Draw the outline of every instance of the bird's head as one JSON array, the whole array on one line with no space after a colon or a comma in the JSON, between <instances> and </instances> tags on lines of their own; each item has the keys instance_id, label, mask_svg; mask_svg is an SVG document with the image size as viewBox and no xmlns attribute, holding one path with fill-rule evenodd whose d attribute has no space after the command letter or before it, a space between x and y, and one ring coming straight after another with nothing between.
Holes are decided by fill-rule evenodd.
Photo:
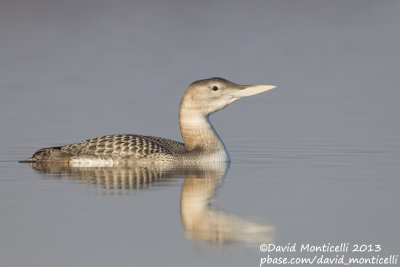
<instances>
[{"instance_id":1,"label":"bird's head","mask_svg":"<svg viewBox=\"0 0 400 267\"><path fill-rule=\"evenodd\" d=\"M217 78L213 78L196 81L189 85L184 94L181 101L181 109L183 108L198 112L205 116L224 108L228 105L241 98L261 93L277 87L273 85L240 85L221 78L215 77Z\"/></svg>"}]
</instances>

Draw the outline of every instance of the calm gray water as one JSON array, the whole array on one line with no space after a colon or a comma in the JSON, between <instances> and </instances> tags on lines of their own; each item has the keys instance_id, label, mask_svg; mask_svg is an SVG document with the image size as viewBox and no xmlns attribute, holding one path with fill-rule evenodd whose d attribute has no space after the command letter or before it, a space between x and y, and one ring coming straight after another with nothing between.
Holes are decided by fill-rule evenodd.
<instances>
[{"instance_id":1,"label":"calm gray water","mask_svg":"<svg viewBox=\"0 0 400 267\"><path fill-rule=\"evenodd\" d=\"M269 255L259 251L259 244L271 242L278 245L307 243L321 245L325 243L381 244L381 257L399 253L400 235L400 92L399 87L400 3L396 1L235 1L200 2L196 1L3 1L0 11L0 266L259 266L260 258ZM242 100L213 115L211 119L230 152L232 160L230 167L169 172L128 169L71 169L54 166L37 168L17 162L42 147L66 144L105 134L130 133L159 136L180 140L177 115L180 98L186 86L192 81L213 76L220 76L238 83L277 84L278 89ZM271 256L293 256L293 253L270 253Z\"/></svg>"}]
</instances>

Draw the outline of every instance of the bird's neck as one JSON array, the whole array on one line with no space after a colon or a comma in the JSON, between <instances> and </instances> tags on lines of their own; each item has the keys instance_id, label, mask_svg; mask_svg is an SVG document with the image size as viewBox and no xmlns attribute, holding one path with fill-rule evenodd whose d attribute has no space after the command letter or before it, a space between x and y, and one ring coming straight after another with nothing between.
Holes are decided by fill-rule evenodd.
<instances>
[{"instance_id":1,"label":"bird's neck","mask_svg":"<svg viewBox=\"0 0 400 267\"><path fill-rule=\"evenodd\" d=\"M218 160L224 160L229 161L229 156L221 139L216 132L210 122L208 116L207 116L196 110L181 105L179 116L180 122L180 127L182 136L185 146L186 150L190 153L198 153L206 155L214 155L220 159Z\"/></svg>"}]
</instances>

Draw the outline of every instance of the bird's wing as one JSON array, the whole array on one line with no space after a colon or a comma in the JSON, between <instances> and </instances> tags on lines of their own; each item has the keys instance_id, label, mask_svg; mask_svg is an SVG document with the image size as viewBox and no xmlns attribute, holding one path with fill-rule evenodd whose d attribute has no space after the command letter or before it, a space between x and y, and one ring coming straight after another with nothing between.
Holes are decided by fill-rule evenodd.
<instances>
[{"instance_id":1,"label":"bird's wing","mask_svg":"<svg viewBox=\"0 0 400 267\"><path fill-rule=\"evenodd\" d=\"M74 155L99 155L110 156L114 155L123 156L133 156L137 158L142 158L154 154L169 154L171 155L185 151L182 143L163 138L137 135L109 135L90 139L77 143L60 147L61 151Z\"/></svg>"}]
</instances>

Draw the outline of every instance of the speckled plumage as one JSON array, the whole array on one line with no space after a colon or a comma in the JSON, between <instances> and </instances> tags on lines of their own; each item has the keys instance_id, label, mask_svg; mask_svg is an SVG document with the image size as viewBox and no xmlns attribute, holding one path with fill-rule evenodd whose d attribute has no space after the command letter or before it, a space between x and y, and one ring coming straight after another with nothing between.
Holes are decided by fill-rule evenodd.
<instances>
[{"instance_id":1,"label":"speckled plumage","mask_svg":"<svg viewBox=\"0 0 400 267\"><path fill-rule=\"evenodd\" d=\"M81 142L61 147L62 151L76 155L80 154L97 155L112 155L129 156L137 158L143 158L153 154L167 154L172 155L182 153L184 150L184 144L178 142L163 138L147 136L131 135L125 134L127 135L110 135L94 138Z\"/></svg>"},{"instance_id":2,"label":"speckled plumage","mask_svg":"<svg viewBox=\"0 0 400 267\"><path fill-rule=\"evenodd\" d=\"M165 155L166 158L175 156L185 152L184 144L179 142L163 138L137 135L124 134L122 135L108 135L90 139L77 143L59 147L45 148L39 150L30 158L26 161L35 161L57 159L65 159L67 160L73 157L94 156L99 156L103 158L107 158L107 156L134 159L143 159L157 155Z\"/></svg>"}]
</instances>

